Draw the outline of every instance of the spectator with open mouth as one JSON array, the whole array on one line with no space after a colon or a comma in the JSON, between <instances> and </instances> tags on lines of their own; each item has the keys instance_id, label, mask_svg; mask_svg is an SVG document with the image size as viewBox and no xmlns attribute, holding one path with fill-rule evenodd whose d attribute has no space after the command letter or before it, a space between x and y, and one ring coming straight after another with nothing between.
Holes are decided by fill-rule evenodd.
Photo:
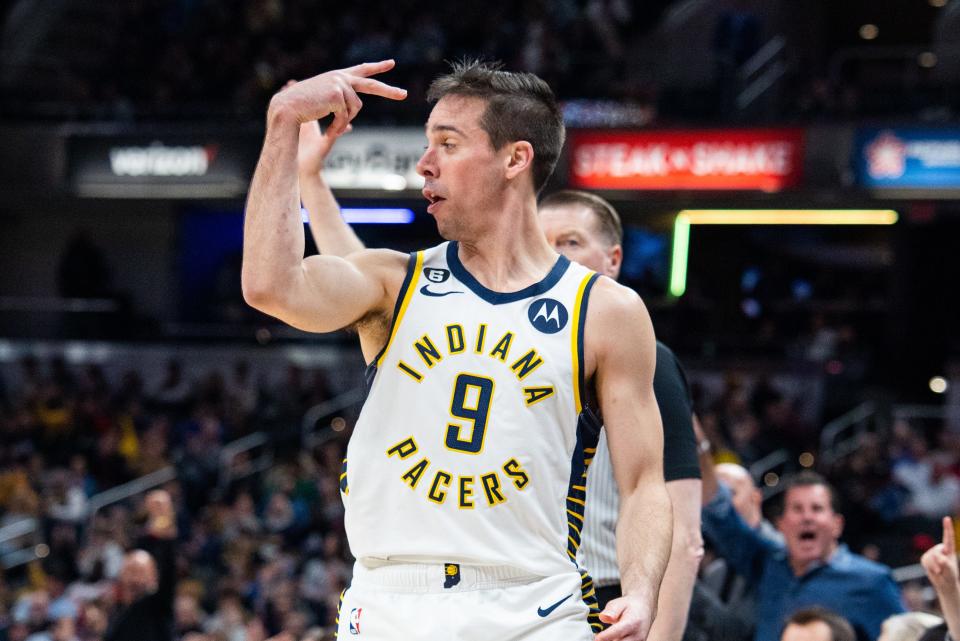
<instances>
[{"instance_id":1,"label":"spectator with open mouth","mask_svg":"<svg viewBox=\"0 0 960 641\"><path fill-rule=\"evenodd\" d=\"M893 580L889 568L853 553L839 541L844 523L833 488L819 474L805 471L788 480L784 494L782 514L777 521L777 528L784 537L783 543L762 536L745 522L734 509L729 488L717 481L712 465L704 465L703 476L704 496L707 501L703 511L704 533L723 557L757 589L757 616L756 641L772 641L778 638L785 621L797 610L814 606L828 607L849 620L860 638L875 641L880 635L882 622L889 616L903 611L899 590Z\"/></svg>"}]
</instances>

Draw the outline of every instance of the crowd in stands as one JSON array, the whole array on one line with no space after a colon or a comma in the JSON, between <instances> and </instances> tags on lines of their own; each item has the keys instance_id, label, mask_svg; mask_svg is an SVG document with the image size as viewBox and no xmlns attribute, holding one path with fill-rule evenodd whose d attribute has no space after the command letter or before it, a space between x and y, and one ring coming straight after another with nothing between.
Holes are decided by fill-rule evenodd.
<instances>
[{"instance_id":1,"label":"crowd in stands","mask_svg":"<svg viewBox=\"0 0 960 641\"><path fill-rule=\"evenodd\" d=\"M0 639L7 641L90 641L102 639L120 607L118 586L125 551L138 544L145 518L139 499L115 504L90 514L89 499L98 492L173 464L178 478L164 486L176 505L176 589L173 607L177 639L234 641L264 639L286 629L301 638L310 627L329 628L335 617L338 597L350 573L343 533L339 480L343 443L335 439L312 453L282 447L287 433L278 426L293 425L296 436L305 410L330 397L322 371L311 375L292 366L278 389L267 389L251 378L244 363L195 381L173 360L162 380L151 388L131 369L115 384L108 383L100 366L72 367L59 357L44 364L28 356L0 394L0 527L25 521L37 523L45 548L41 559L0 573ZM219 454L225 444L248 432L268 429L280 445L275 465L263 474L220 483ZM0 558L6 559L31 538L5 541Z\"/></svg>"},{"instance_id":2,"label":"crowd in stands","mask_svg":"<svg viewBox=\"0 0 960 641\"><path fill-rule=\"evenodd\" d=\"M147 518L140 497L90 513L89 498L103 490L172 465L178 477L163 486L176 507L175 588L172 599L177 639L188 641L259 641L282 632L322 639L335 620L339 594L349 582L351 558L343 537L339 478L347 431L313 451L302 450L282 425L299 425L305 410L331 396L323 371L306 372L292 366L276 388L255 379L244 362L196 379L175 360L156 383L144 382L134 368L110 382L98 365L73 366L60 356L45 362L27 356L12 375L0 378L0 527L27 520L36 523L45 551L36 561L6 569L0 577L0 638L4 641L100 641L122 608L118 587L126 551L140 544ZM937 424L925 428L900 419L888 435L865 432L855 451L828 467L808 461L835 482L847 523L843 538L854 552L893 566L913 564L939 540L940 517L960 509L960 437ZM692 377L696 405L717 460L751 464L775 449L817 455L818 428L805 419L801 399L763 379L728 374L720 391L709 392ZM218 454L227 442L255 431L270 431L278 444L275 464L263 473L221 482ZM903 591L906 604L915 610L931 608L920 583ZM0 558L8 559L24 540L5 541Z\"/></svg>"},{"instance_id":3,"label":"crowd in stands","mask_svg":"<svg viewBox=\"0 0 960 641\"><path fill-rule=\"evenodd\" d=\"M428 6L411 1L332 5L317 1L249 0L229 4L207 0L141 0L121 4L113 26L100 35L103 59L110 62L95 70L74 66L59 99L73 101L77 114L124 121L136 117L188 117L214 113L260 119L269 98L289 80L367 61L396 58L399 65L388 81L411 90L405 105L391 105L388 113L397 119L408 109L420 117L427 83L445 67L445 61L478 55L539 74L563 97L621 98L634 91L625 80L623 62L628 36L647 29L669 1L649 2L642 7L623 2L591 2L526 0L517 4L456 4ZM369 117L379 109L372 101L364 110Z\"/></svg>"},{"instance_id":4,"label":"crowd in stands","mask_svg":"<svg viewBox=\"0 0 960 641\"><path fill-rule=\"evenodd\" d=\"M744 375L730 372L726 377L722 391L709 398L694 380L695 399L703 428L714 445L717 461L737 463L749 467L775 451L788 453L788 462L775 472L784 475L810 466L820 470L836 487L848 522L844 537L854 550L894 566L916 563L937 536L942 515L960 515L960 435L941 421L921 421L899 418L883 431L869 430L849 437L855 439L848 455L829 461L820 461L820 425L805 419L802 410L803 397L791 394L764 380L749 384Z\"/></svg>"}]
</instances>

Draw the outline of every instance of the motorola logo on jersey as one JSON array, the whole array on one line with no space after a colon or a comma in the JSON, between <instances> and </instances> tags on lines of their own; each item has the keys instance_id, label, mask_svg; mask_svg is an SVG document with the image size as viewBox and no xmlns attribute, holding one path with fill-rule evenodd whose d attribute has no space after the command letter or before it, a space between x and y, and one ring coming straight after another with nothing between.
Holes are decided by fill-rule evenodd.
<instances>
[{"instance_id":1,"label":"motorola logo on jersey","mask_svg":"<svg viewBox=\"0 0 960 641\"><path fill-rule=\"evenodd\" d=\"M441 283L447 280L450 275L450 271L445 269L428 267L423 270L424 275L426 279L433 283Z\"/></svg>"},{"instance_id":2,"label":"motorola logo on jersey","mask_svg":"<svg viewBox=\"0 0 960 641\"><path fill-rule=\"evenodd\" d=\"M559 302L550 298L542 298L533 302L528 309L528 316L530 321L534 328L543 333L548 334L553 334L558 332L566 326L569 315L567 309Z\"/></svg>"}]
</instances>

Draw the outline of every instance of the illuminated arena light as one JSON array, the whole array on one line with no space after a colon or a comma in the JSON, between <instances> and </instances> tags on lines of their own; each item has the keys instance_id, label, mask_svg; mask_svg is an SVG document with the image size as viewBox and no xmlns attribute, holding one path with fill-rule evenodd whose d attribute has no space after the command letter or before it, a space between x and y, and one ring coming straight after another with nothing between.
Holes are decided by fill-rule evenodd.
<instances>
[{"instance_id":1,"label":"illuminated arena light","mask_svg":"<svg viewBox=\"0 0 960 641\"><path fill-rule=\"evenodd\" d=\"M349 224L408 224L413 222L415 214L411 209L405 208L342 208L341 213L345 222ZM301 215L304 223L309 223L309 218L307 210L301 207Z\"/></svg>"},{"instance_id":2,"label":"illuminated arena light","mask_svg":"<svg viewBox=\"0 0 960 641\"><path fill-rule=\"evenodd\" d=\"M692 225L892 225L898 221L898 213L893 210L868 210L838 209L834 210L748 209L709 209L697 210L689 209L680 211L675 218L669 289L672 296L679 297L685 293L690 245L690 229Z\"/></svg>"}]
</instances>

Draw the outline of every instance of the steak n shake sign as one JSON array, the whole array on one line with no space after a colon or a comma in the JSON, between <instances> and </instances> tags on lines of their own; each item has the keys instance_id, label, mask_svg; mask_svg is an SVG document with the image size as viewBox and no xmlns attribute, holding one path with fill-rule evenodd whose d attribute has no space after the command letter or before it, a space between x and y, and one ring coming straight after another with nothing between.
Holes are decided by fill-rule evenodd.
<instances>
[{"instance_id":1,"label":"steak n shake sign","mask_svg":"<svg viewBox=\"0 0 960 641\"><path fill-rule=\"evenodd\" d=\"M571 131L570 141L571 149L570 184L579 188L607 190L755 190L773 192L797 186L802 178L803 134L800 129L754 129L750 130L647 131L639 132L593 131Z\"/></svg>"}]
</instances>

